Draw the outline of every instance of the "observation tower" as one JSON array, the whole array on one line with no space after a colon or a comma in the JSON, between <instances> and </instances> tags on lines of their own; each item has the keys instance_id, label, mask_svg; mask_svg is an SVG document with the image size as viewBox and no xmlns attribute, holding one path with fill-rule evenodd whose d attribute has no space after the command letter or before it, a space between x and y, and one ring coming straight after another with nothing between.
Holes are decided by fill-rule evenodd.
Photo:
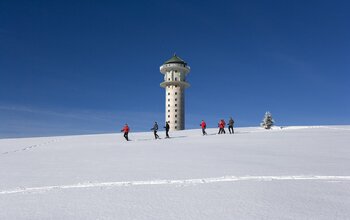
<instances>
[{"instance_id":1,"label":"observation tower","mask_svg":"<svg viewBox=\"0 0 350 220\"><path fill-rule=\"evenodd\" d=\"M162 65L160 67L160 71L164 76L164 81L159 85L163 88L165 88L166 94L166 98L165 105L166 103L165 114L165 121L168 121L170 126L170 130L185 130L185 89L191 85L186 81L186 75L190 72L190 68L187 63L175 54L174 56L168 60Z\"/></svg>"}]
</instances>

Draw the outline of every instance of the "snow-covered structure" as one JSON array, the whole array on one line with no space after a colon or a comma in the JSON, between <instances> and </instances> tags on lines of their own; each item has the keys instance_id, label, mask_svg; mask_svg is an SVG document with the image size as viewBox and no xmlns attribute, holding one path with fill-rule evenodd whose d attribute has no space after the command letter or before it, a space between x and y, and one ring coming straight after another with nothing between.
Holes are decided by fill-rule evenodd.
<instances>
[{"instance_id":1,"label":"snow-covered structure","mask_svg":"<svg viewBox=\"0 0 350 220\"><path fill-rule=\"evenodd\" d=\"M273 117L272 119L272 114L270 112L266 112L261 124L261 126L265 128L265 129L269 129L273 126L274 122Z\"/></svg>"},{"instance_id":2,"label":"snow-covered structure","mask_svg":"<svg viewBox=\"0 0 350 220\"><path fill-rule=\"evenodd\" d=\"M165 121L168 121L170 126L170 130L185 130L185 89L191 85L186 81L186 75L190 72L190 68L187 63L175 54L171 59L167 60L164 64L160 66L160 71L164 76L164 81L159 85L166 90L166 93Z\"/></svg>"}]
</instances>

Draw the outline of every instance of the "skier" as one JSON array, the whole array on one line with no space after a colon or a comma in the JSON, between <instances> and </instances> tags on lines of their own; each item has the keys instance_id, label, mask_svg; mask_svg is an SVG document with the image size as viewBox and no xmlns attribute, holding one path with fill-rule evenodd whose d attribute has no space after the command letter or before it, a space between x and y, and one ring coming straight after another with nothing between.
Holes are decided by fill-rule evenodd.
<instances>
[{"instance_id":1,"label":"skier","mask_svg":"<svg viewBox=\"0 0 350 220\"><path fill-rule=\"evenodd\" d=\"M128 132L129 134L130 129L128 125L129 124L125 124L122 130L120 131L123 132L124 132L124 138L128 141L129 141L128 136Z\"/></svg>"},{"instance_id":2,"label":"skier","mask_svg":"<svg viewBox=\"0 0 350 220\"><path fill-rule=\"evenodd\" d=\"M200 125L202 129L203 136L208 134L206 132L205 130L206 128L206 124L204 120L203 119Z\"/></svg>"},{"instance_id":3,"label":"skier","mask_svg":"<svg viewBox=\"0 0 350 220\"><path fill-rule=\"evenodd\" d=\"M219 129L218 134L221 134L222 132L222 120L220 120L218 124Z\"/></svg>"},{"instance_id":4,"label":"skier","mask_svg":"<svg viewBox=\"0 0 350 220\"><path fill-rule=\"evenodd\" d=\"M221 119L218 124L219 130L218 134L220 134L224 133L225 134L226 133L224 128L226 123L225 122L223 119Z\"/></svg>"},{"instance_id":5,"label":"skier","mask_svg":"<svg viewBox=\"0 0 350 220\"><path fill-rule=\"evenodd\" d=\"M169 123L171 122L166 121L166 125L164 127L166 131L166 138L170 138L168 133L170 128Z\"/></svg>"},{"instance_id":6,"label":"skier","mask_svg":"<svg viewBox=\"0 0 350 220\"><path fill-rule=\"evenodd\" d=\"M154 133L155 139L159 139L159 137L157 133L158 129L158 125L156 121L153 127L153 128L150 129L154 131Z\"/></svg>"},{"instance_id":7,"label":"skier","mask_svg":"<svg viewBox=\"0 0 350 220\"><path fill-rule=\"evenodd\" d=\"M225 119L220 120L222 121L222 133L226 134L225 129L226 124L224 120Z\"/></svg>"},{"instance_id":8,"label":"skier","mask_svg":"<svg viewBox=\"0 0 350 220\"><path fill-rule=\"evenodd\" d=\"M233 125L234 127L234 121L232 117L230 117L228 124L229 126L228 127L230 134L234 134Z\"/></svg>"}]
</instances>

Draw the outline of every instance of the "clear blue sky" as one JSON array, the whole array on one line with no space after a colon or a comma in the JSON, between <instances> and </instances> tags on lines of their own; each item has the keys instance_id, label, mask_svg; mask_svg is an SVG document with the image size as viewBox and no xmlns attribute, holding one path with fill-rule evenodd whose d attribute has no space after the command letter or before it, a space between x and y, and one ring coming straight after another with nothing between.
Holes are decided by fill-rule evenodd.
<instances>
[{"instance_id":1,"label":"clear blue sky","mask_svg":"<svg viewBox=\"0 0 350 220\"><path fill-rule=\"evenodd\" d=\"M277 1L151 1L32 1L0 0L0 137L16 137L91 133L118 132L125 122L129 123L133 131L148 131L154 121L164 122L164 90L158 86L163 78L158 67L175 52L192 67L188 80L192 86L186 90L186 128L197 128L201 119L207 120L209 127L215 127L220 118L235 117L236 126L258 126L266 110L271 111L278 125L303 125L350 124L350 1L307 1L301 0Z\"/></svg>"}]
</instances>

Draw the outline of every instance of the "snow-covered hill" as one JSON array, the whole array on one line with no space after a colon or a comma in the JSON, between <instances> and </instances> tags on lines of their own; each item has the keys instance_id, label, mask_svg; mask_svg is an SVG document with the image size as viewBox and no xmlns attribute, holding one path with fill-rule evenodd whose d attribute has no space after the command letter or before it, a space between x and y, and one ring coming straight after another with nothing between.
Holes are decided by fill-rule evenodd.
<instances>
[{"instance_id":1,"label":"snow-covered hill","mask_svg":"<svg viewBox=\"0 0 350 220\"><path fill-rule=\"evenodd\" d=\"M153 140L153 133L130 133L131 142L126 142L120 133L114 134L14 139L0 139L0 219L350 219L350 125L306 127L289 127L267 131L260 128L237 128L235 134L216 135L217 129L207 129L209 136L202 136L200 130L189 130L171 133L172 139ZM164 133L160 132L160 136L164 138Z\"/></svg>"}]
</instances>

